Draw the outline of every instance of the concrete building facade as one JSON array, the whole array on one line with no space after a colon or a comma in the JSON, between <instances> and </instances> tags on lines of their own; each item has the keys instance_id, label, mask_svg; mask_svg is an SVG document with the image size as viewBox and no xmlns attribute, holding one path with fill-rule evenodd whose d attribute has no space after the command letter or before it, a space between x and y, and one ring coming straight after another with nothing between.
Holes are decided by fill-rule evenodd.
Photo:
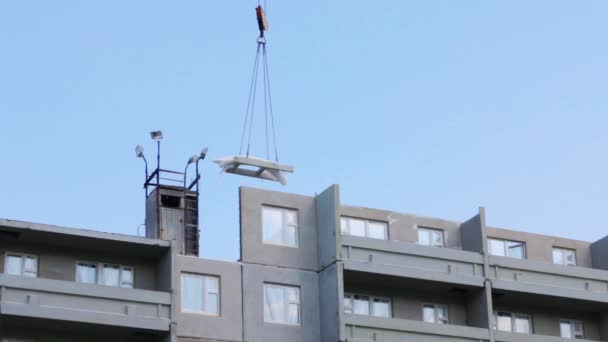
<instances>
[{"instance_id":1,"label":"concrete building facade","mask_svg":"<svg viewBox=\"0 0 608 342\"><path fill-rule=\"evenodd\" d=\"M187 254L180 232L147 234L147 238L105 233L0 219L0 341L90 341L229 342L288 342L501 341L608 341L608 237L591 243L486 226L484 208L460 222L411 215L382 210L342 205L337 184L312 197L243 187L240 192L241 259L237 262L210 260ZM151 208L159 216L163 210Z\"/></svg>"}]
</instances>

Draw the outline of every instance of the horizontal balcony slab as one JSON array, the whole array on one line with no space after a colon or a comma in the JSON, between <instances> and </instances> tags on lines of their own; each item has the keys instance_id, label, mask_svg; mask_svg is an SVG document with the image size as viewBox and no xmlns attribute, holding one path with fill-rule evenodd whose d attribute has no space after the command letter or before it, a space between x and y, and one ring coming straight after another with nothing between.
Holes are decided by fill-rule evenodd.
<instances>
[{"instance_id":1,"label":"horizontal balcony slab","mask_svg":"<svg viewBox=\"0 0 608 342\"><path fill-rule=\"evenodd\" d=\"M493 288L498 289L567 298L604 303L608 303L608 271L578 267L568 267L503 257L490 256L490 277L493 281Z\"/></svg>"},{"instance_id":2,"label":"horizontal balcony slab","mask_svg":"<svg viewBox=\"0 0 608 342\"><path fill-rule=\"evenodd\" d=\"M345 236L342 240L342 255L345 270L382 274L400 277L466 285L477 287L482 287L484 282L483 269L483 259L480 254L464 251L422 246L406 243L391 241L368 239Z\"/></svg>"},{"instance_id":3,"label":"horizontal balcony slab","mask_svg":"<svg viewBox=\"0 0 608 342\"><path fill-rule=\"evenodd\" d=\"M559 337L542 335L527 334L506 332L502 331L495 331L495 340L498 342L571 342L572 339L563 338ZM575 341L594 342L590 340L576 339Z\"/></svg>"},{"instance_id":4,"label":"horizontal balcony slab","mask_svg":"<svg viewBox=\"0 0 608 342\"><path fill-rule=\"evenodd\" d=\"M355 342L362 341L381 341L385 342L402 341L422 341L426 342L453 341L489 341L489 330L479 328L464 326L433 324L419 321L363 316L346 314L344 318L347 341Z\"/></svg>"},{"instance_id":5,"label":"horizontal balcony slab","mask_svg":"<svg viewBox=\"0 0 608 342\"><path fill-rule=\"evenodd\" d=\"M0 314L3 315L95 324L131 328L152 331L168 331L170 323L170 312L171 298L169 293L135 289L118 288L106 286L83 284L56 280L5 275L0 275Z\"/></svg>"}]
</instances>

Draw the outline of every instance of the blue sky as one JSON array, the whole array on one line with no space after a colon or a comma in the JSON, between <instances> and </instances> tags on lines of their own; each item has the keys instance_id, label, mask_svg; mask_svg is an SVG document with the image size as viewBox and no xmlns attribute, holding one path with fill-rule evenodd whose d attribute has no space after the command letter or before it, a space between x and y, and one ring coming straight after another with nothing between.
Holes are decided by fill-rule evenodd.
<instances>
[{"instance_id":1,"label":"blue sky","mask_svg":"<svg viewBox=\"0 0 608 342\"><path fill-rule=\"evenodd\" d=\"M280 159L297 167L287 187L257 180L219 174L219 168L208 162L204 164L201 202L202 256L232 260L238 258L238 185L244 185L311 195L339 182L344 203L465 221L484 205L490 225L594 241L607 234L608 146L608 55L607 1L327 1L313 0L305 2L267 0L271 31L267 33ZM134 156L134 145L143 144L150 160L155 151L147 132L156 129L164 130L163 165L181 170L190 155L209 145L211 159L237 153L257 35L254 13L255 1L2 1L0 14L0 217L133 234L144 220L143 163ZM259 121L254 137L254 151L263 155L263 132Z\"/></svg>"}]
</instances>

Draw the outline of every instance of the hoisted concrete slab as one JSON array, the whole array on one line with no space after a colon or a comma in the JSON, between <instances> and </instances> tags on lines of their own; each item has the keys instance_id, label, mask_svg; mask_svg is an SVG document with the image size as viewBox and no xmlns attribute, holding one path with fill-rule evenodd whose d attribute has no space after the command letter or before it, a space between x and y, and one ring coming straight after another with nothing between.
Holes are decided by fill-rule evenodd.
<instances>
[{"instance_id":1,"label":"hoisted concrete slab","mask_svg":"<svg viewBox=\"0 0 608 342\"><path fill-rule=\"evenodd\" d=\"M231 156L218 159L214 161L221 167L224 172L239 175L279 182L283 185L287 185L286 173L293 173L294 169L292 165L281 164L268 160L259 158L242 156Z\"/></svg>"}]
</instances>

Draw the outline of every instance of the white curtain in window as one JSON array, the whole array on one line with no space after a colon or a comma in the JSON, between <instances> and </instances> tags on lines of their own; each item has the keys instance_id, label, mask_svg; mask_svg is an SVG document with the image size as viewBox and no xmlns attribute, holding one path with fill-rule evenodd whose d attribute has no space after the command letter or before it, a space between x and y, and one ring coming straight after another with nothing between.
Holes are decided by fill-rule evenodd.
<instances>
[{"instance_id":1,"label":"white curtain in window","mask_svg":"<svg viewBox=\"0 0 608 342\"><path fill-rule=\"evenodd\" d=\"M366 237L365 226L366 225L365 221L357 219L350 219L349 226L349 231L350 235L361 237Z\"/></svg>"},{"instance_id":2,"label":"white curtain in window","mask_svg":"<svg viewBox=\"0 0 608 342\"><path fill-rule=\"evenodd\" d=\"M354 313L360 315L368 315L370 314L370 310L369 297L365 296L360 296L356 295L358 296L354 296L354 303L353 307L354 309Z\"/></svg>"},{"instance_id":3,"label":"white curtain in window","mask_svg":"<svg viewBox=\"0 0 608 342\"><path fill-rule=\"evenodd\" d=\"M341 218L340 221L341 229L341 233L344 234L348 234L348 222L346 218Z\"/></svg>"},{"instance_id":4,"label":"white curtain in window","mask_svg":"<svg viewBox=\"0 0 608 342\"><path fill-rule=\"evenodd\" d=\"M183 274L182 277L182 310L187 311L202 312L204 311L203 294L203 277Z\"/></svg>"},{"instance_id":5,"label":"white curtain in window","mask_svg":"<svg viewBox=\"0 0 608 342\"><path fill-rule=\"evenodd\" d=\"M76 281L81 283L96 284L97 282L97 267L92 264L83 264L77 264L76 277Z\"/></svg>"},{"instance_id":6,"label":"white curtain in window","mask_svg":"<svg viewBox=\"0 0 608 342\"><path fill-rule=\"evenodd\" d=\"M565 264L565 261L563 259L563 255L562 250L558 249L553 249L552 253L553 257L553 263L556 264L561 265Z\"/></svg>"},{"instance_id":7,"label":"white curtain in window","mask_svg":"<svg viewBox=\"0 0 608 342\"><path fill-rule=\"evenodd\" d=\"M572 338L572 332L571 325L569 321L561 321L560 324L560 333L561 337L566 338Z\"/></svg>"},{"instance_id":8,"label":"white curtain in window","mask_svg":"<svg viewBox=\"0 0 608 342\"><path fill-rule=\"evenodd\" d=\"M423 310L423 321L429 323L435 323L435 307L431 305L424 305Z\"/></svg>"},{"instance_id":9,"label":"white curtain in window","mask_svg":"<svg viewBox=\"0 0 608 342\"><path fill-rule=\"evenodd\" d=\"M133 277L133 272L132 268L127 267L123 267L121 271L121 287L128 288L133 288L133 282L134 284Z\"/></svg>"},{"instance_id":10,"label":"white curtain in window","mask_svg":"<svg viewBox=\"0 0 608 342\"><path fill-rule=\"evenodd\" d=\"M102 283L103 285L112 286L118 287L120 284L120 268L119 266L109 265L104 265L102 272Z\"/></svg>"},{"instance_id":11,"label":"white curtain in window","mask_svg":"<svg viewBox=\"0 0 608 342\"><path fill-rule=\"evenodd\" d=\"M428 230L419 229L418 232L418 243L421 245L429 246L431 244L431 240L430 233Z\"/></svg>"},{"instance_id":12,"label":"white curtain in window","mask_svg":"<svg viewBox=\"0 0 608 342\"><path fill-rule=\"evenodd\" d=\"M512 329L512 322L511 315L507 313L498 313L497 318L497 329L503 331L511 331Z\"/></svg>"},{"instance_id":13,"label":"white curtain in window","mask_svg":"<svg viewBox=\"0 0 608 342\"><path fill-rule=\"evenodd\" d=\"M505 242L501 240L491 239L488 240L489 247L489 251L491 255L500 256L506 256L505 253Z\"/></svg>"},{"instance_id":14,"label":"white curtain in window","mask_svg":"<svg viewBox=\"0 0 608 342\"><path fill-rule=\"evenodd\" d=\"M520 333L527 333L527 334L531 333L530 319L526 316L516 316L515 319L515 332Z\"/></svg>"},{"instance_id":15,"label":"white curtain in window","mask_svg":"<svg viewBox=\"0 0 608 342\"><path fill-rule=\"evenodd\" d=\"M382 239L386 239L386 225L382 223L376 222L369 222L368 225L368 236L369 238Z\"/></svg>"},{"instance_id":16,"label":"white curtain in window","mask_svg":"<svg viewBox=\"0 0 608 342\"><path fill-rule=\"evenodd\" d=\"M348 314L352 314L353 312L352 296L348 295L344 297L344 312Z\"/></svg>"},{"instance_id":17,"label":"white curtain in window","mask_svg":"<svg viewBox=\"0 0 608 342\"><path fill-rule=\"evenodd\" d=\"M275 286L266 285L264 289L264 315L265 321L270 322L286 322L285 303L285 289L281 287Z\"/></svg>"},{"instance_id":18,"label":"white curtain in window","mask_svg":"<svg viewBox=\"0 0 608 342\"><path fill-rule=\"evenodd\" d=\"M4 272L7 274L12 275L21 275L22 273L22 260L21 256L13 255L6 255L5 260L5 268Z\"/></svg>"},{"instance_id":19,"label":"white curtain in window","mask_svg":"<svg viewBox=\"0 0 608 342\"><path fill-rule=\"evenodd\" d=\"M448 309L446 305L438 305L436 306L437 314L437 323L444 324L449 324L448 311Z\"/></svg>"},{"instance_id":20,"label":"white curtain in window","mask_svg":"<svg viewBox=\"0 0 608 342\"><path fill-rule=\"evenodd\" d=\"M281 210L268 208L263 208L263 241L278 244L283 244L283 214Z\"/></svg>"},{"instance_id":21,"label":"white curtain in window","mask_svg":"<svg viewBox=\"0 0 608 342\"><path fill-rule=\"evenodd\" d=\"M372 310L373 316L389 318L391 315L390 304L388 300L384 299L374 298L373 301L372 306Z\"/></svg>"},{"instance_id":22,"label":"white curtain in window","mask_svg":"<svg viewBox=\"0 0 608 342\"><path fill-rule=\"evenodd\" d=\"M37 277L37 272L38 268L37 263L37 258L33 256L25 256L23 275L29 277Z\"/></svg>"}]
</instances>

